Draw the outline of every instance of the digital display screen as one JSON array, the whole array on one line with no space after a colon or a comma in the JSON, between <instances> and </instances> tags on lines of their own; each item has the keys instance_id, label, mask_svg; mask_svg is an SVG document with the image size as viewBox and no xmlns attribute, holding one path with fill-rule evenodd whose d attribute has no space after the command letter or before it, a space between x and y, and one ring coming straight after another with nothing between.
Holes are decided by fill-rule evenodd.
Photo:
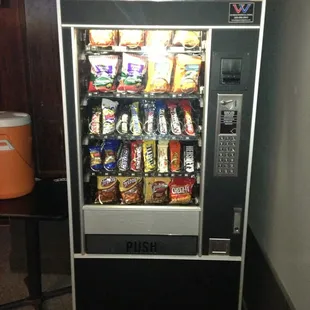
<instances>
[{"instance_id":1,"label":"digital display screen","mask_svg":"<svg viewBox=\"0 0 310 310\"><path fill-rule=\"evenodd\" d=\"M221 111L220 131L220 134L236 134L237 130L237 121L238 111L224 110L225 111Z\"/></svg>"}]
</instances>

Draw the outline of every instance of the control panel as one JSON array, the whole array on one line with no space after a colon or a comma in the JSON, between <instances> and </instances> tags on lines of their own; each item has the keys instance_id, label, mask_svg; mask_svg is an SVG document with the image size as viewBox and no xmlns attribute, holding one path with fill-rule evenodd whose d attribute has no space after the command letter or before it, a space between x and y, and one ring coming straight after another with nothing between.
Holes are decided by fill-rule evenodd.
<instances>
[{"instance_id":1,"label":"control panel","mask_svg":"<svg viewBox=\"0 0 310 310\"><path fill-rule=\"evenodd\" d=\"M243 94L218 94L217 99L217 116L216 129L215 146L214 175L222 177L234 177L238 176L238 162L240 138L241 117L243 97Z\"/></svg>"}]
</instances>

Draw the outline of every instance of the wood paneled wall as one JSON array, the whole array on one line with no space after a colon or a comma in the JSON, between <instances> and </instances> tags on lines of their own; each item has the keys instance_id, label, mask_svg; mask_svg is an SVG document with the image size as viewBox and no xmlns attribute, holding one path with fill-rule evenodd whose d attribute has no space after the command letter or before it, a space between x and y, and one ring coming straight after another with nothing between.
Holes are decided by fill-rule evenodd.
<instances>
[{"instance_id":1,"label":"wood paneled wall","mask_svg":"<svg viewBox=\"0 0 310 310\"><path fill-rule=\"evenodd\" d=\"M1 44L0 53L1 60L0 81L0 110L11 110L29 112L32 117L37 177L56 177L65 175L64 137L63 128L62 106L60 76L58 46L56 0L11 0L9 8L0 8L0 40Z\"/></svg>"}]
</instances>

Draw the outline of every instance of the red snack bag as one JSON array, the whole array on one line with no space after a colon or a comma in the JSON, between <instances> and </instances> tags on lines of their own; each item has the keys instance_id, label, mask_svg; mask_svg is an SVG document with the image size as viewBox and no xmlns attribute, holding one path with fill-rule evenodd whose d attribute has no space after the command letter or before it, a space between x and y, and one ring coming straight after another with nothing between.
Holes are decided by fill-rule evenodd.
<instances>
[{"instance_id":1,"label":"red snack bag","mask_svg":"<svg viewBox=\"0 0 310 310\"><path fill-rule=\"evenodd\" d=\"M170 204L188 204L191 202L192 198L192 192L193 186L195 183L195 179L193 178L185 178L182 177L178 178L173 178L170 183L169 186Z\"/></svg>"},{"instance_id":2,"label":"red snack bag","mask_svg":"<svg viewBox=\"0 0 310 310\"><path fill-rule=\"evenodd\" d=\"M143 167L142 158L142 141L140 140L136 140L138 141L132 141L131 144L131 160L130 169L135 172L142 172Z\"/></svg>"},{"instance_id":3,"label":"red snack bag","mask_svg":"<svg viewBox=\"0 0 310 310\"><path fill-rule=\"evenodd\" d=\"M184 115L185 132L187 135L194 136L195 134L195 132L192 119L192 108L190 103L189 100L181 100L179 104L182 109L183 109Z\"/></svg>"}]
</instances>

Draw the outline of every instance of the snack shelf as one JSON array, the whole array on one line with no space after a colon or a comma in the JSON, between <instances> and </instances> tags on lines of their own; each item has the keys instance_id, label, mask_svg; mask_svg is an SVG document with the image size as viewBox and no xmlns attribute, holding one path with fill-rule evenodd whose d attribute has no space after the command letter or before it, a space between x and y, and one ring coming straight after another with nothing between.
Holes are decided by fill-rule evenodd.
<instances>
[{"instance_id":1,"label":"snack shelf","mask_svg":"<svg viewBox=\"0 0 310 310\"><path fill-rule=\"evenodd\" d=\"M197 177L198 180L200 176L200 171L189 172L183 172L185 171L179 172L167 172L163 173L155 172L136 172L128 171L124 172L116 171L94 171L90 169L89 168L89 172L91 176L123 176L144 177Z\"/></svg>"},{"instance_id":2,"label":"snack shelf","mask_svg":"<svg viewBox=\"0 0 310 310\"><path fill-rule=\"evenodd\" d=\"M200 47L198 46L194 48L189 48L181 46L162 47L158 47L155 49L152 47L143 46L138 48L130 48L126 46L115 46L105 47L91 46L87 45L85 48L85 54L88 55L100 55L109 53L113 52L118 53L126 52L127 53L138 53L142 54L159 53L180 53L197 54L201 54L204 50Z\"/></svg>"},{"instance_id":3,"label":"snack shelf","mask_svg":"<svg viewBox=\"0 0 310 310\"><path fill-rule=\"evenodd\" d=\"M84 143L82 144L87 145L88 139L101 140L109 139L114 140L169 140L190 141L199 141L200 139L200 135L191 136L185 135L175 136L177 135L149 135L145 134L140 136L135 136L131 134L121 135L116 134L110 135L105 135L101 134L97 135L93 134L88 134L87 139L83 139Z\"/></svg>"},{"instance_id":4,"label":"snack shelf","mask_svg":"<svg viewBox=\"0 0 310 310\"><path fill-rule=\"evenodd\" d=\"M201 93L192 93L188 94L184 93L178 94L173 93L155 94L148 93L136 94L124 93L112 92L108 93L96 92L88 92L87 94L87 98L109 98L138 99L193 99L201 99L202 97L202 90ZM86 103L82 103L83 106Z\"/></svg>"}]
</instances>

